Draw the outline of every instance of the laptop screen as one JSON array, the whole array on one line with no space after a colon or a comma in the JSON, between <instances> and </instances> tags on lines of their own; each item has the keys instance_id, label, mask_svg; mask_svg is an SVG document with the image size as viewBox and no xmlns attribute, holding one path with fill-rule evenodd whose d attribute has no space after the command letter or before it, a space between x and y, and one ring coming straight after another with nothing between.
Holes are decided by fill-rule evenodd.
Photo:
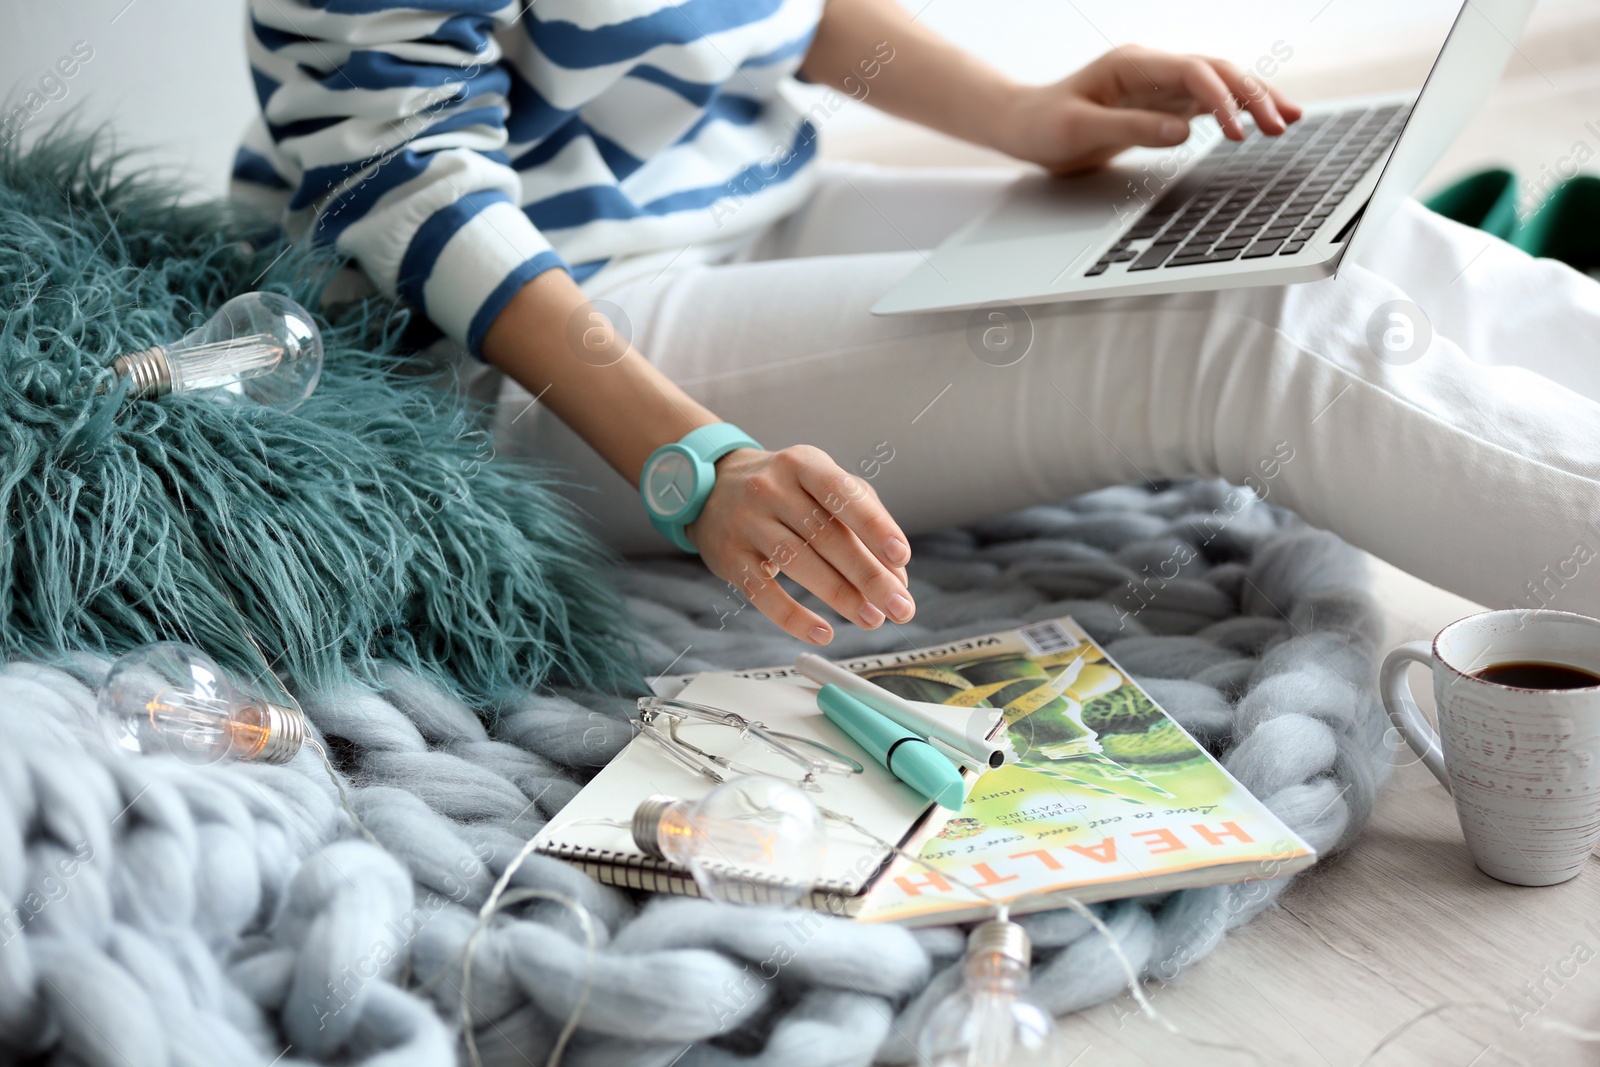
<instances>
[{"instance_id":1,"label":"laptop screen","mask_svg":"<svg viewBox=\"0 0 1600 1067\"><path fill-rule=\"evenodd\" d=\"M1365 243L1377 237L1401 202L1411 194L1492 91L1513 50L1536 0L1466 0L1457 16L1344 253L1341 261L1360 255Z\"/></svg>"}]
</instances>

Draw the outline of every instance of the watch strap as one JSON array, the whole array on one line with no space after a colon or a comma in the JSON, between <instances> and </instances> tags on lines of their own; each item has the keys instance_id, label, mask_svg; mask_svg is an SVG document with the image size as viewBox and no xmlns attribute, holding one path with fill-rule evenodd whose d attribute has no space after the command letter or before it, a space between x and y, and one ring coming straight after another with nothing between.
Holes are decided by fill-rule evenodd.
<instances>
[{"instance_id":1,"label":"watch strap","mask_svg":"<svg viewBox=\"0 0 1600 1067\"><path fill-rule=\"evenodd\" d=\"M677 443L694 452L707 462L713 463L729 453L740 448L759 448L763 447L738 427L726 422L709 424L691 431Z\"/></svg>"},{"instance_id":2,"label":"watch strap","mask_svg":"<svg viewBox=\"0 0 1600 1067\"><path fill-rule=\"evenodd\" d=\"M647 511L647 517L656 531L669 539L680 549L691 554L698 554L698 550L687 538L685 524L671 523L659 518Z\"/></svg>"}]
</instances>

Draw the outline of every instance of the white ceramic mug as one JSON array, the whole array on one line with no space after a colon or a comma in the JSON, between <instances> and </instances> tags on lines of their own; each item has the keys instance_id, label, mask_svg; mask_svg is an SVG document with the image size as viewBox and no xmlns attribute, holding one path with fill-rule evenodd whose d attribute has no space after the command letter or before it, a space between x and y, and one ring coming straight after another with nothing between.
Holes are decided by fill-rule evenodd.
<instances>
[{"instance_id":1,"label":"white ceramic mug","mask_svg":"<svg viewBox=\"0 0 1600 1067\"><path fill-rule=\"evenodd\" d=\"M1419 758L1452 793L1468 848L1479 869L1501 881L1528 886L1553 885L1579 873L1600 838L1600 686L1569 689L1526 689L1500 684L1474 676L1488 666L1521 662L1558 663L1600 676L1600 620L1572 613L1547 610L1501 610L1466 617L1443 628L1432 643L1416 641L1393 649L1381 667L1380 688L1390 719ZM1412 661L1431 666L1439 729L1436 733L1412 698L1405 670Z\"/></svg>"}]
</instances>

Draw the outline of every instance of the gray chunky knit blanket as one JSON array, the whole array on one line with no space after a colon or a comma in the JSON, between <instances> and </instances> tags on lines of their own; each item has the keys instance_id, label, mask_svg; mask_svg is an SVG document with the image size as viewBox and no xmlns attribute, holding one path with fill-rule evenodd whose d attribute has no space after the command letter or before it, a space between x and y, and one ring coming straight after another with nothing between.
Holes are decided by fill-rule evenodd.
<instances>
[{"instance_id":1,"label":"gray chunky knit blanket","mask_svg":"<svg viewBox=\"0 0 1600 1067\"><path fill-rule=\"evenodd\" d=\"M497 710L487 729L476 712L395 668L381 693L353 690L301 694L312 724L348 781L351 801L381 847L355 833L321 764L308 748L289 766L199 766L112 754L94 736L95 688L109 664L86 658L61 668L14 662L0 669L0 1060L133 1067L295 1064L442 1065L461 1056L462 951L493 882L521 847L629 737L629 701L580 692L539 693ZM1116 488L920 540L911 574L920 612L912 625L869 633L841 628L833 653L928 643L1070 612L1252 791L1324 855L1350 843L1368 815L1385 762L1381 714L1372 689L1377 622L1357 552L1285 512L1215 482L1152 489ZM693 900L640 898L596 884L561 863L533 855L511 881L578 899L597 920L593 990L563 1061L569 1065L907 1063L920 1016L953 985L962 936L952 927L915 932L766 909L737 909ZM589 954L572 913L538 899L505 911L478 942L469 990L474 1035L487 1065L542 1064L581 992ZM789 661L797 649L690 560L635 565L620 578L645 631L648 666L677 671ZM1179 892L1096 906L1127 958L1147 979L1166 980L1198 961L1285 889L1278 881ZM1054 1013L1071 1012L1118 995L1125 976L1105 938L1065 910L1026 918L1036 946L1035 995Z\"/></svg>"}]
</instances>

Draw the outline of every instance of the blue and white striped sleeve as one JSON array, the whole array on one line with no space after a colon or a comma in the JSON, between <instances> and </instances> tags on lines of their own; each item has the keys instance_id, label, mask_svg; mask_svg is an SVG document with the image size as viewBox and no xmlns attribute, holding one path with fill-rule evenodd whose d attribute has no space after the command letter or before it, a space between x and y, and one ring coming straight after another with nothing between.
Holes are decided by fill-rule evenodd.
<instances>
[{"instance_id":1,"label":"blue and white striped sleeve","mask_svg":"<svg viewBox=\"0 0 1600 1067\"><path fill-rule=\"evenodd\" d=\"M520 182L505 153L508 80L493 32L517 13L517 5L497 0L427 0L433 11L376 0L251 0L248 50L258 98L280 171L292 189L286 222L293 237L331 245L354 258L381 291L399 297L478 357L486 329L523 284L546 270L567 266L519 206Z\"/></svg>"}]
</instances>

